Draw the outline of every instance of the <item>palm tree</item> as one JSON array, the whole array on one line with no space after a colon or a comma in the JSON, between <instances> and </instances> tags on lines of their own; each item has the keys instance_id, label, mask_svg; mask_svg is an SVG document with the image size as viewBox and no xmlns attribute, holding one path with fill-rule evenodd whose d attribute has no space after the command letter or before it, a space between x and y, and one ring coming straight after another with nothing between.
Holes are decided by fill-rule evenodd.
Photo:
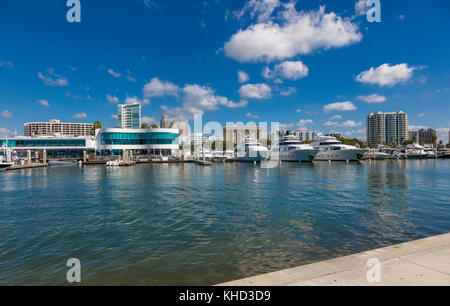
<instances>
[{"instance_id":1,"label":"palm tree","mask_svg":"<svg viewBox=\"0 0 450 306\"><path fill-rule=\"evenodd\" d=\"M149 127L147 123L143 123L141 126L142 129L148 129Z\"/></svg>"},{"instance_id":2,"label":"palm tree","mask_svg":"<svg viewBox=\"0 0 450 306\"><path fill-rule=\"evenodd\" d=\"M95 123L94 121L94 126L92 131L92 135L95 135L95 131L99 129L102 129L103 126L101 122L100 121L96 121Z\"/></svg>"}]
</instances>

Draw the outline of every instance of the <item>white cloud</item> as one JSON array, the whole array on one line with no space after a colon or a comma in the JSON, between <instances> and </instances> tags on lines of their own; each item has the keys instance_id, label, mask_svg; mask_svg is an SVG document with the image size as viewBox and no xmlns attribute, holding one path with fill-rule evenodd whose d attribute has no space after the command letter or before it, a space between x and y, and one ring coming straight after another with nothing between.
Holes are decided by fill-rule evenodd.
<instances>
[{"instance_id":1,"label":"white cloud","mask_svg":"<svg viewBox=\"0 0 450 306\"><path fill-rule=\"evenodd\" d=\"M420 113L419 112L418 117L423 117L427 114L423 113Z\"/></svg>"},{"instance_id":2,"label":"white cloud","mask_svg":"<svg viewBox=\"0 0 450 306\"><path fill-rule=\"evenodd\" d=\"M157 123L157 120L155 118L146 116L143 116L141 119L142 123L145 123L150 125L151 124Z\"/></svg>"},{"instance_id":3,"label":"white cloud","mask_svg":"<svg viewBox=\"0 0 450 306\"><path fill-rule=\"evenodd\" d=\"M370 7L367 4L368 0L358 0L355 4L355 15L357 15L358 16L367 14L368 11Z\"/></svg>"},{"instance_id":4,"label":"white cloud","mask_svg":"<svg viewBox=\"0 0 450 306\"><path fill-rule=\"evenodd\" d=\"M326 126L337 126L339 123L338 122L328 121L323 124Z\"/></svg>"},{"instance_id":5,"label":"white cloud","mask_svg":"<svg viewBox=\"0 0 450 306\"><path fill-rule=\"evenodd\" d=\"M357 110L357 107L350 101L347 101L343 102L339 102L326 105L323 108L325 112L334 111L350 111Z\"/></svg>"},{"instance_id":6,"label":"white cloud","mask_svg":"<svg viewBox=\"0 0 450 306\"><path fill-rule=\"evenodd\" d=\"M260 117L257 115L255 115L250 112L249 112L245 115L250 118L258 119Z\"/></svg>"},{"instance_id":7,"label":"white cloud","mask_svg":"<svg viewBox=\"0 0 450 306\"><path fill-rule=\"evenodd\" d=\"M151 0L143 0L144 4L147 8L153 8L151 7L157 8L157 6L155 2Z\"/></svg>"},{"instance_id":8,"label":"white cloud","mask_svg":"<svg viewBox=\"0 0 450 306\"><path fill-rule=\"evenodd\" d=\"M298 90L294 87L289 87L288 89L280 91L280 95L285 96L289 96L296 93L297 91Z\"/></svg>"},{"instance_id":9,"label":"white cloud","mask_svg":"<svg viewBox=\"0 0 450 306\"><path fill-rule=\"evenodd\" d=\"M437 134L437 136L438 140L442 140L444 144L450 143L449 134L449 128L438 128L437 130L436 128Z\"/></svg>"},{"instance_id":10,"label":"white cloud","mask_svg":"<svg viewBox=\"0 0 450 306\"><path fill-rule=\"evenodd\" d=\"M132 96L134 97L127 97L124 102L126 104L137 104L146 105L150 104L150 101L147 99L141 99L136 96Z\"/></svg>"},{"instance_id":11,"label":"white cloud","mask_svg":"<svg viewBox=\"0 0 450 306\"><path fill-rule=\"evenodd\" d=\"M108 102L111 103L116 104L120 102L118 101L120 101L118 97L108 94L106 96Z\"/></svg>"},{"instance_id":12,"label":"white cloud","mask_svg":"<svg viewBox=\"0 0 450 306\"><path fill-rule=\"evenodd\" d=\"M111 118L118 120L116 119L118 119L118 115L117 114L113 114L112 116L111 114Z\"/></svg>"},{"instance_id":13,"label":"white cloud","mask_svg":"<svg viewBox=\"0 0 450 306\"><path fill-rule=\"evenodd\" d=\"M300 109L296 109L295 112L300 113L303 111Z\"/></svg>"},{"instance_id":14,"label":"white cloud","mask_svg":"<svg viewBox=\"0 0 450 306\"><path fill-rule=\"evenodd\" d=\"M423 129L425 130L430 128L429 126L415 125L409 125L408 128L409 126L409 130L413 131L417 131Z\"/></svg>"},{"instance_id":15,"label":"white cloud","mask_svg":"<svg viewBox=\"0 0 450 306\"><path fill-rule=\"evenodd\" d=\"M352 120L347 120L349 121L346 121L342 123L337 125L337 126L342 127L355 127L360 126L364 123L360 122L356 122Z\"/></svg>"},{"instance_id":16,"label":"white cloud","mask_svg":"<svg viewBox=\"0 0 450 306\"><path fill-rule=\"evenodd\" d=\"M0 127L0 137L13 137L15 136L14 132L11 131L5 128Z\"/></svg>"},{"instance_id":17,"label":"white cloud","mask_svg":"<svg viewBox=\"0 0 450 306\"><path fill-rule=\"evenodd\" d=\"M342 118L342 116L340 115L336 115L331 117L330 116L330 120L341 120Z\"/></svg>"},{"instance_id":18,"label":"white cloud","mask_svg":"<svg viewBox=\"0 0 450 306\"><path fill-rule=\"evenodd\" d=\"M399 15L398 18L400 20L404 20L405 19L405 15Z\"/></svg>"},{"instance_id":19,"label":"white cloud","mask_svg":"<svg viewBox=\"0 0 450 306\"><path fill-rule=\"evenodd\" d=\"M267 79L276 78L293 80L297 80L308 76L309 72L309 68L300 61L285 61L275 66L273 72L267 67L265 67L262 73L263 77Z\"/></svg>"},{"instance_id":20,"label":"white cloud","mask_svg":"<svg viewBox=\"0 0 450 306\"><path fill-rule=\"evenodd\" d=\"M357 99L363 101L367 103L382 103L386 101L386 97L381 95L375 94L370 95L366 96L362 95L358 96Z\"/></svg>"},{"instance_id":21,"label":"white cloud","mask_svg":"<svg viewBox=\"0 0 450 306\"><path fill-rule=\"evenodd\" d=\"M107 72L111 75L116 78L120 78L121 76L121 74L116 72L112 69L108 69Z\"/></svg>"},{"instance_id":22,"label":"white cloud","mask_svg":"<svg viewBox=\"0 0 450 306\"><path fill-rule=\"evenodd\" d=\"M43 81L46 86L56 87L60 87L67 86L68 82L67 78L61 76L56 74L53 69L49 68L51 69L47 69L48 76L47 76L40 72L38 72L38 77Z\"/></svg>"},{"instance_id":23,"label":"white cloud","mask_svg":"<svg viewBox=\"0 0 450 306\"><path fill-rule=\"evenodd\" d=\"M249 81L250 79L249 75L246 72L242 71L238 71L238 77L239 83L245 83Z\"/></svg>"},{"instance_id":24,"label":"white cloud","mask_svg":"<svg viewBox=\"0 0 450 306\"><path fill-rule=\"evenodd\" d=\"M3 67L7 68L8 69L12 69L14 67L13 63L9 60L8 60L4 62L0 61L0 68Z\"/></svg>"},{"instance_id":25,"label":"white cloud","mask_svg":"<svg viewBox=\"0 0 450 306\"><path fill-rule=\"evenodd\" d=\"M381 86L393 86L399 83L406 82L413 76L413 72L418 68L414 67L410 67L405 63L392 66L389 64L384 64L376 68L373 67L366 71L361 72L356 79L359 82L369 84L377 84Z\"/></svg>"},{"instance_id":26,"label":"white cloud","mask_svg":"<svg viewBox=\"0 0 450 306\"><path fill-rule=\"evenodd\" d=\"M325 6L320 7L317 11L301 12L296 11L295 7L295 3L284 4L284 9L280 16L281 20L280 24L270 21L265 22L252 25L245 30L241 30L232 36L229 41L225 43L224 49L227 56L241 62L267 61L280 60L293 57L300 54L308 54L321 49L326 50L332 48L343 47L361 41L362 37L357 25L352 23L349 18L343 18L333 12L325 13Z\"/></svg>"},{"instance_id":27,"label":"white cloud","mask_svg":"<svg viewBox=\"0 0 450 306\"><path fill-rule=\"evenodd\" d=\"M235 17L238 19L242 18L248 11L252 19L256 17L258 22L264 22L270 19L271 15L280 4L279 0L249 0L245 5L242 10L234 13Z\"/></svg>"},{"instance_id":28,"label":"white cloud","mask_svg":"<svg viewBox=\"0 0 450 306\"><path fill-rule=\"evenodd\" d=\"M271 89L268 85L264 84L246 84L248 85L244 85L239 89L239 93L242 98L261 99L269 99L271 96Z\"/></svg>"},{"instance_id":29,"label":"white cloud","mask_svg":"<svg viewBox=\"0 0 450 306\"><path fill-rule=\"evenodd\" d=\"M5 110L1 112L1 116L6 119L10 119L13 118L13 114L7 110Z\"/></svg>"},{"instance_id":30,"label":"white cloud","mask_svg":"<svg viewBox=\"0 0 450 306\"><path fill-rule=\"evenodd\" d=\"M37 100L37 103L43 106L48 107L51 105L49 104L48 100L40 99L41 100Z\"/></svg>"},{"instance_id":31,"label":"white cloud","mask_svg":"<svg viewBox=\"0 0 450 306\"><path fill-rule=\"evenodd\" d=\"M167 95L174 96L178 96L178 93L180 89L178 86L170 82L164 81L159 80L156 76L155 78L151 79L151 81L144 86L143 91L143 96L147 98L158 97L169 96Z\"/></svg>"},{"instance_id":32,"label":"white cloud","mask_svg":"<svg viewBox=\"0 0 450 306\"><path fill-rule=\"evenodd\" d=\"M84 119L88 117L88 115L86 113L82 112L83 113L78 113L73 115L73 118L78 119Z\"/></svg>"}]
</instances>

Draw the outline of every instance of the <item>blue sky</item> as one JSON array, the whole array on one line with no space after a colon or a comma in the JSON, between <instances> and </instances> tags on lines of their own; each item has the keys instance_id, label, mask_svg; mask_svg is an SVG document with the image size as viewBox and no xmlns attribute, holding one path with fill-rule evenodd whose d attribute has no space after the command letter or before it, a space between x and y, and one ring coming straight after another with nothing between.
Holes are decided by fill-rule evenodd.
<instances>
[{"instance_id":1,"label":"blue sky","mask_svg":"<svg viewBox=\"0 0 450 306\"><path fill-rule=\"evenodd\" d=\"M0 6L0 136L23 133L23 123L30 121L47 121L54 118L72 122L93 122L99 119L105 126L114 127L117 103L142 102L145 121L154 122L165 112L172 116L191 118L194 111L203 113L205 122L276 121L291 129L306 128L323 132L338 131L347 136L364 138L365 118L369 112L402 110L408 113L411 126L438 128L440 138L447 142L449 126L450 42L448 34L450 27L450 3L445 0L417 1L398 0L394 1L381 0L381 23L368 23L362 3L356 0L325 1L251 0L177 1L173 0L81 1L81 23L67 23L65 1L2 0Z\"/></svg>"}]
</instances>

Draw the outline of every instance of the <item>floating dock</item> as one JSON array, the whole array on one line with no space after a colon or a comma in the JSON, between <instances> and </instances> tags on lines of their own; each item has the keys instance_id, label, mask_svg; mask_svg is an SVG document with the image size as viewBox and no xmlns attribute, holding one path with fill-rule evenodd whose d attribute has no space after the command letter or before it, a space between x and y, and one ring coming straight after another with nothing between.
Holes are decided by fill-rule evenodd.
<instances>
[{"instance_id":1,"label":"floating dock","mask_svg":"<svg viewBox=\"0 0 450 306\"><path fill-rule=\"evenodd\" d=\"M47 167L47 164L30 164L26 165L14 165L6 169L7 171L16 170L30 169L37 168L43 168Z\"/></svg>"},{"instance_id":2,"label":"floating dock","mask_svg":"<svg viewBox=\"0 0 450 306\"><path fill-rule=\"evenodd\" d=\"M450 234L442 235L361 253L281 271L221 284L218 286L450 286ZM374 267L368 261L376 258L381 263L380 274L380 282L368 281L368 272Z\"/></svg>"}]
</instances>

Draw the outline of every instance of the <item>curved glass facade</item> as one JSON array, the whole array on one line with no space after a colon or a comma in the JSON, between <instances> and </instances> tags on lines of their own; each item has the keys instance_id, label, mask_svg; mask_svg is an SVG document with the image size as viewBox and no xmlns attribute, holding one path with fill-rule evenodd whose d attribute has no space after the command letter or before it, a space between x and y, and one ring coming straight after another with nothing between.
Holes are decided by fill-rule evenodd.
<instances>
[{"instance_id":1,"label":"curved glass facade","mask_svg":"<svg viewBox=\"0 0 450 306\"><path fill-rule=\"evenodd\" d=\"M101 145L174 145L178 144L178 134L172 133L161 132L139 133L112 132L111 132L105 132L101 134Z\"/></svg>"}]
</instances>

